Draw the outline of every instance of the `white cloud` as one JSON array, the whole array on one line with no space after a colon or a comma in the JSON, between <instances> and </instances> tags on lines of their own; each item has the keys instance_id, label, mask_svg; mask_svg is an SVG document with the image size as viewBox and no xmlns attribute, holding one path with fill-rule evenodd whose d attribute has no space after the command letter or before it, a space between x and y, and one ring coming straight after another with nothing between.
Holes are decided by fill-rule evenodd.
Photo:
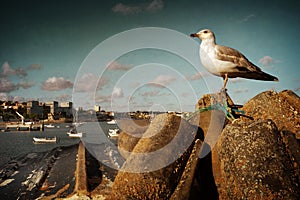
<instances>
[{"instance_id":1,"label":"white cloud","mask_svg":"<svg viewBox=\"0 0 300 200\"><path fill-rule=\"evenodd\" d=\"M96 95L95 100L96 103L111 103L113 99L114 100L120 99L125 96L124 95L124 94L122 89L118 87L115 87L112 92L111 94L107 95Z\"/></svg>"},{"instance_id":2,"label":"white cloud","mask_svg":"<svg viewBox=\"0 0 300 200\"><path fill-rule=\"evenodd\" d=\"M152 91L147 91L140 94L142 96L147 97L158 96L160 91L159 90L156 90Z\"/></svg>"},{"instance_id":3,"label":"white cloud","mask_svg":"<svg viewBox=\"0 0 300 200\"><path fill-rule=\"evenodd\" d=\"M27 89L35 85L35 83L33 82L23 81L17 84L18 87L22 87L23 89Z\"/></svg>"},{"instance_id":4,"label":"white cloud","mask_svg":"<svg viewBox=\"0 0 300 200\"><path fill-rule=\"evenodd\" d=\"M130 69L132 67L125 65L123 65L115 61L112 62L107 65L107 70L121 70L126 71Z\"/></svg>"},{"instance_id":5,"label":"white cloud","mask_svg":"<svg viewBox=\"0 0 300 200\"><path fill-rule=\"evenodd\" d=\"M94 74L88 73L83 75L78 79L74 85L75 87L75 91L78 92L89 92L93 91L93 88L95 88L95 84L97 84L98 80L98 79Z\"/></svg>"},{"instance_id":6,"label":"white cloud","mask_svg":"<svg viewBox=\"0 0 300 200\"><path fill-rule=\"evenodd\" d=\"M263 65L264 66L268 66L272 65L275 61L272 57L268 56L265 56L259 60L259 63Z\"/></svg>"},{"instance_id":7,"label":"white cloud","mask_svg":"<svg viewBox=\"0 0 300 200\"><path fill-rule=\"evenodd\" d=\"M21 68L16 69L16 70L12 68L11 67L8 62L4 62L2 66L2 71L1 75L4 76L11 76L9 75L13 76L15 75L23 77L27 76L27 73Z\"/></svg>"},{"instance_id":8,"label":"white cloud","mask_svg":"<svg viewBox=\"0 0 300 200\"><path fill-rule=\"evenodd\" d=\"M145 9L148 11L152 11L150 12L157 11L163 9L164 5L164 4L163 0L154 0L148 4Z\"/></svg>"},{"instance_id":9,"label":"white cloud","mask_svg":"<svg viewBox=\"0 0 300 200\"><path fill-rule=\"evenodd\" d=\"M73 83L69 80L67 80L62 77L50 77L44 82L43 82L41 87L43 90L50 91L57 91L73 87Z\"/></svg>"},{"instance_id":10,"label":"white cloud","mask_svg":"<svg viewBox=\"0 0 300 200\"><path fill-rule=\"evenodd\" d=\"M0 100L3 101L7 101L11 100L7 94L5 93L0 93Z\"/></svg>"},{"instance_id":11,"label":"white cloud","mask_svg":"<svg viewBox=\"0 0 300 200\"><path fill-rule=\"evenodd\" d=\"M13 75L15 72L16 71L12 69L8 63L9 62L5 62L4 64L3 62L2 69L2 74L5 75Z\"/></svg>"},{"instance_id":12,"label":"white cloud","mask_svg":"<svg viewBox=\"0 0 300 200\"><path fill-rule=\"evenodd\" d=\"M0 81L0 92L3 92L8 93L18 89L18 86L8 79L6 78L1 78Z\"/></svg>"},{"instance_id":13,"label":"white cloud","mask_svg":"<svg viewBox=\"0 0 300 200\"><path fill-rule=\"evenodd\" d=\"M6 93L0 93L0 101L10 101L17 102L15 101L20 102L24 102L26 101L24 97L16 96L11 96Z\"/></svg>"},{"instance_id":14,"label":"white cloud","mask_svg":"<svg viewBox=\"0 0 300 200\"><path fill-rule=\"evenodd\" d=\"M168 75L159 75L159 76L154 79L155 80L150 81L150 85L156 87L164 87L168 85L172 82L176 80L176 78L172 76Z\"/></svg>"},{"instance_id":15,"label":"white cloud","mask_svg":"<svg viewBox=\"0 0 300 200\"><path fill-rule=\"evenodd\" d=\"M193 75L189 77L186 77L187 80L197 80L201 79L205 76L207 76L207 73L205 72L198 72Z\"/></svg>"},{"instance_id":16,"label":"white cloud","mask_svg":"<svg viewBox=\"0 0 300 200\"><path fill-rule=\"evenodd\" d=\"M31 87L36 84L33 82L24 80L25 76L27 76L27 74L25 70L21 68L14 69L10 66L8 62L4 62L2 65L2 70L0 74L0 92L11 92L20 88L27 89ZM21 82L17 83L15 83L10 80L11 76L18 76L21 80ZM37 68L39 67L35 65L31 65L35 68ZM29 70L29 67L26 69Z\"/></svg>"},{"instance_id":17,"label":"white cloud","mask_svg":"<svg viewBox=\"0 0 300 200\"><path fill-rule=\"evenodd\" d=\"M136 14L142 11L141 7L137 6L127 5L121 4L123 3L119 3L115 5L112 9L112 11L116 13L120 13L125 15Z\"/></svg>"},{"instance_id":18,"label":"white cloud","mask_svg":"<svg viewBox=\"0 0 300 200\"><path fill-rule=\"evenodd\" d=\"M117 87L116 86L113 90L112 95L112 97L117 98L121 98L125 95L124 94L121 88Z\"/></svg>"},{"instance_id":19,"label":"white cloud","mask_svg":"<svg viewBox=\"0 0 300 200\"><path fill-rule=\"evenodd\" d=\"M117 3L112 9L112 11L116 13L120 13L124 15L128 15L135 14L139 13L143 11L150 12L155 12L160 10L163 9L164 5L164 4L163 0L154 0L150 2L145 4L131 5L126 5L121 3Z\"/></svg>"},{"instance_id":20,"label":"white cloud","mask_svg":"<svg viewBox=\"0 0 300 200\"><path fill-rule=\"evenodd\" d=\"M78 92L94 92L95 88L95 84L97 90L102 89L105 85L109 83L109 80L103 77L100 78L100 81L98 76L97 78L94 74L90 73L89 73L82 75L76 82L75 87L75 91Z\"/></svg>"}]
</instances>

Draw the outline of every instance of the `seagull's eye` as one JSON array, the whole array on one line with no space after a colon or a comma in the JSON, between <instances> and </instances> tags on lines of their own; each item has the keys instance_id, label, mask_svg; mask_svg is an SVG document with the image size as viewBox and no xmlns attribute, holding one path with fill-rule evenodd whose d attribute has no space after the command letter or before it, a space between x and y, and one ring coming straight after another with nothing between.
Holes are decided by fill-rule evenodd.
<instances>
[{"instance_id":1,"label":"seagull's eye","mask_svg":"<svg viewBox=\"0 0 300 200\"><path fill-rule=\"evenodd\" d=\"M204 33L208 33L207 29L206 31L205 29Z\"/></svg>"}]
</instances>

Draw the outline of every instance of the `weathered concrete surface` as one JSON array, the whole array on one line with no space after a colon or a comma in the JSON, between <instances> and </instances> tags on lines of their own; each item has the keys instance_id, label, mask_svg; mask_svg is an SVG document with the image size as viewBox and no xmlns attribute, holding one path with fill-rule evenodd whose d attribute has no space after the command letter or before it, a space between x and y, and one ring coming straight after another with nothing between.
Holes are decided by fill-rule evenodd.
<instances>
[{"instance_id":1,"label":"weathered concrete surface","mask_svg":"<svg viewBox=\"0 0 300 200\"><path fill-rule=\"evenodd\" d=\"M234 103L228 94L226 90L224 90L218 93L206 94L205 94L200 98L195 107L195 111L196 110L200 108L204 108L214 104L228 102L226 103L230 106L234 105Z\"/></svg>"},{"instance_id":2,"label":"weathered concrete surface","mask_svg":"<svg viewBox=\"0 0 300 200\"><path fill-rule=\"evenodd\" d=\"M226 124L231 123L227 120L223 111L217 110L208 111L202 112L190 119L188 123L201 127L204 133L204 137L203 139L205 142L206 150L201 153L202 159L200 160L195 178L201 184L197 187L198 191L204 199L218 199L219 192L215 189L220 190L221 184L224 180L222 177L220 161L218 155L218 148L216 144ZM196 110L200 108L204 108L217 103L224 103L226 100L229 106L234 104L228 94L224 91L216 94L207 94L202 97L195 106Z\"/></svg>"},{"instance_id":3,"label":"weathered concrete surface","mask_svg":"<svg viewBox=\"0 0 300 200\"><path fill-rule=\"evenodd\" d=\"M78 152L77 163L76 167L75 178L76 180L74 192L80 195L85 195L88 193L87 184L87 176L86 165L85 152L85 148L82 142L79 143Z\"/></svg>"},{"instance_id":4,"label":"weathered concrete surface","mask_svg":"<svg viewBox=\"0 0 300 200\"><path fill-rule=\"evenodd\" d=\"M199 139L197 139L194 146L186 165L179 182L177 186L170 199L173 200L177 200L190 199L190 195L191 193L194 180L198 164L200 158L199 157L202 147L202 141Z\"/></svg>"},{"instance_id":5,"label":"weathered concrete surface","mask_svg":"<svg viewBox=\"0 0 300 200\"><path fill-rule=\"evenodd\" d=\"M300 199L299 180L296 173L298 166L294 166L286 149L284 143L276 126L271 120L258 120L250 122L245 122L238 120L233 124L227 125L223 131L218 144L218 150L222 174L224 180L221 184L220 199Z\"/></svg>"},{"instance_id":6,"label":"weathered concrete surface","mask_svg":"<svg viewBox=\"0 0 300 200\"><path fill-rule=\"evenodd\" d=\"M133 150L136 145L149 126L149 120L132 120L128 119L130 120L122 120L120 123L121 133L119 134L118 145L118 149L120 153L123 157L125 159L127 159L130 154Z\"/></svg>"},{"instance_id":7,"label":"weathered concrete surface","mask_svg":"<svg viewBox=\"0 0 300 200\"><path fill-rule=\"evenodd\" d=\"M276 121L276 126L278 122L281 129L285 129L276 136L281 138L284 150L288 154L284 154L294 168L292 174L299 179L299 173L300 159L299 155L300 153L298 140L296 140L291 131L295 134L295 133L299 132L299 110L300 104L299 97L290 91L283 91L278 94L273 92L268 91L258 95L245 104L243 108L246 112L247 115L256 119L266 119L270 118ZM220 132L220 126L224 121L224 126L227 124L231 124L228 120L222 121L222 111L206 111L191 119L189 122L195 125L198 123L203 130L205 138L205 141L216 141L221 134L207 134L210 133L215 133ZM220 160L224 163L230 164L231 160L227 160L225 161L220 158L218 152L221 145L215 145L211 142L207 142L212 149L212 153L202 160L208 159L211 155L211 161L213 172L213 177L216 185L217 185L219 194L221 199L227 198L226 192L230 192L224 188L224 183L228 183L228 181L224 175L224 170L221 166ZM223 92L216 94L208 94L203 96L198 102L195 109L206 107L216 103L222 103L226 97L229 106L235 105L228 95ZM288 125L289 128L284 127L285 122L291 120ZM244 118L243 116L242 120L250 122L249 118ZM201 178L203 182L203 176L196 175L195 178ZM199 164L198 172L204 169ZM241 195L240 198L246 197ZM276 106L276 110L272 108ZM208 198L212 199L212 195ZM228 145L227 143L223 145Z\"/></svg>"},{"instance_id":8,"label":"weathered concrete surface","mask_svg":"<svg viewBox=\"0 0 300 200\"><path fill-rule=\"evenodd\" d=\"M299 112L299 98L290 91L283 91L278 94L267 92L258 95L249 101L244 107L247 114L255 119L251 121L247 118L242 118L232 123L226 120L223 112L214 110L201 113L194 116L187 121L181 119L174 115L161 115L150 124L142 125L132 121L126 122L121 125L122 132L119 138L118 148L124 158L127 159L115 178L114 183L103 175L102 181L89 195L76 193L71 199L160 199L260 199L299 199L300 165L300 154L299 143L295 138L298 129L292 126L292 121L288 128L282 127L278 132L276 119L297 120ZM197 104L197 108L206 107L216 102L221 103L229 96L224 92L213 95L205 95ZM195 146L193 142L196 136L204 142L197 141ZM155 170L151 170L155 164L163 166ZM158 150L159 154L154 157L150 155ZM233 105L232 100L228 99L227 104ZM274 107L278 107L276 111L269 111ZM280 115L289 116L281 119ZM201 145L200 158L198 152ZM262 104L268 104L266 109ZM95 152L104 152L99 149ZM274 122L266 118L272 118ZM174 145L169 146L170 142Z\"/></svg>"},{"instance_id":9,"label":"weathered concrete surface","mask_svg":"<svg viewBox=\"0 0 300 200\"><path fill-rule=\"evenodd\" d=\"M201 160L199 160L197 171L198 171L195 177L201 184L197 188L198 192L203 196L207 197L207 199L218 199L218 192L215 191L215 187L220 188L220 185L223 181L221 171L220 162L218 157L217 146L216 144L222 132L223 128L228 122L225 118L225 114L221 111L215 110L207 111L200 113L195 117L190 119L189 121L191 124L199 126L203 131L205 137L201 139L205 141L205 149L201 154ZM207 94L204 98L211 98Z\"/></svg>"},{"instance_id":10,"label":"weathered concrete surface","mask_svg":"<svg viewBox=\"0 0 300 200\"><path fill-rule=\"evenodd\" d=\"M278 93L273 91L269 91L263 92L257 95L250 100L243 106L243 111L244 109L246 115L253 117L255 119L270 119L277 125L278 129L283 130L281 129L287 130L294 133L299 140L300 138L300 98L296 94L289 90L285 90Z\"/></svg>"},{"instance_id":11,"label":"weathered concrete surface","mask_svg":"<svg viewBox=\"0 0 300 200\"><path fill-rule=\"evenodd\" d=\"M197 129L181 118L175 115L162 114L157 116L134 148L132 152L117 175L114 182L110 199L169 199L177 185L189 156L191 149L191 144L193 143Z\"/></svg>"},{"instance_id":12,"label":"weathered concrete surface","mask_svg":"<svg viewBox=\"0 0 300 200\"><path fill-rule=\"evenodd\" d=\"M280 134L282 139L288 154L293 165L295 170L295 174L298 178L298 182L300 183L300 145L299 141L296 140L295 136L292 132L284 130L280 132Z\"/></svg>"}]
</instances>

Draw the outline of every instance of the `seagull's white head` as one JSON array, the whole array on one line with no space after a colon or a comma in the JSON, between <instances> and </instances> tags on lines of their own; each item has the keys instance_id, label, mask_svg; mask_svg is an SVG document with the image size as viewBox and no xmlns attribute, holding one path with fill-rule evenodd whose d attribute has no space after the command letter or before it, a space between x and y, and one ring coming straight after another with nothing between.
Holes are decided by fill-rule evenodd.
<instances>
[{"instance_id":1,"label":"seagull's white head","mask_svg":"<svg viewBox=\"0 0 300 200\"><path fill-rule=\"evenodd\" d=\"M189 36L193 37L197 37L203 41L204 40L210 40L214 41L215 40L215 36L213 32L212 31L208 29L203 29L205 30L202 30L197 33L192 34Z\"/></svg>"}]
</instances>

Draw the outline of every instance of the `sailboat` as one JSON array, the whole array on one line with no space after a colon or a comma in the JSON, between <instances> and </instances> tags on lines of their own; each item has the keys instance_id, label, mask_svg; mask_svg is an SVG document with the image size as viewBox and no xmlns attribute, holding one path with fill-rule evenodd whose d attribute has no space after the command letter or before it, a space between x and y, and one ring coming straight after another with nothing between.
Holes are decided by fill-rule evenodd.
<instances>
[{"instance_id":1,"label":"sailboat","mask_svg":"<svg viewBox=\"0 0 300 200\"><path fill-rule=\"evenodd\" d=\"M76 132L78 131L74 128L73 128L71 129L67 132L67 133L69 137L76 138L81 138L83 134L82 132Z\"/></svg>"}]
</instances>

